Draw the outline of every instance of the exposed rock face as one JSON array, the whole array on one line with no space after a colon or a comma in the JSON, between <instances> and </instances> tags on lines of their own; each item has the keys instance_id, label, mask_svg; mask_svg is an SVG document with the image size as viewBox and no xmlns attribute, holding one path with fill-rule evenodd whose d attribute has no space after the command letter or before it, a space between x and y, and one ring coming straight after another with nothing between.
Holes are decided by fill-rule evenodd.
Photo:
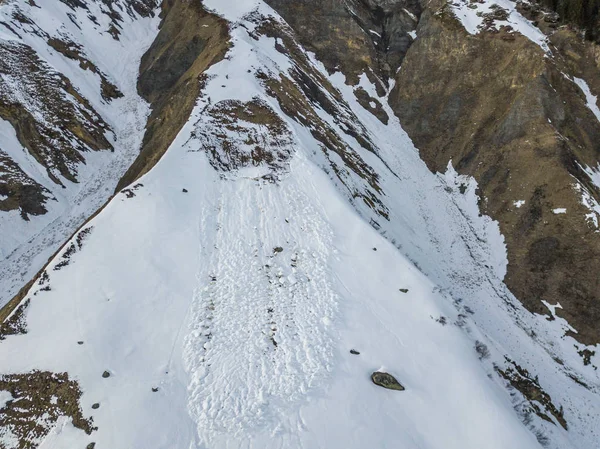
<instances>
[{"instance_id":1,"label":"exposed rock face","mask_svg":"<svg viewBox=\"0 0 600 449\"><path fill-rule=\"evenodd\" d=\"M597 166L600 147L600 124L589 109L578 86L563 73L579 76L586 72L597 83L598 67L590 60L586 63L581 60L588 48L573 34L563 31L552 39L565 49L552 58L545 58L541 48L518 33L507 38L504 32L483 32L475 36L469 35L451 14L444 14L444 2L430 2L422 15L417 33L419 37L409 51L396 78L397 84L391 96L391 105L432 170L444 172L450 160L461 173L473 175L479 182L482 210L499 221L507 244L509 264L506 282L513 293L534 313L548 313L541 300L564 306L560 312L578 332L576 338L591 345L600 341L597 323L600 318L599 280L596 273L600 267L600 236L595 222L585 219L591 212L582 202L582 191L597 200L600 192L582 168ZM565 207L567 214L553 213Z\"/></svg>"},{"instance_id":2,"label":"exposed rock face","mask_svg":"<svg viewBox=\"0 0 600 449\"><path fill-rule=\"evenodd\" d=\"M205 70L225 57L229 44L228 28L226 21L206 11L200 2L191 2L183 0L166 0L162 6L163 22L158 36L142 60L138 87L140 94L152 104L153 111L149 119L143 145L139 156L118 185L118 190L132 183L156 164L188 119L203 86Z\"/></svg>"},{"instance_id":3,"label":"exposed rock face","mask_svg":"<svg viewBox=\"0 0 600 449\"><path fill-rule=\"evenodd\" d=\"M293 2L286 0L267 0L266 2L281 14L294 30L305 48L315 52L318 58L330 72L342 70L354 84L362 73L375 74L385 82L396 71L413 40L408 33L416 28L417 19L422 9L417 0L350 0L346 2L337 0L307 0L299 2Z\"/></svg>"}]
</instances>

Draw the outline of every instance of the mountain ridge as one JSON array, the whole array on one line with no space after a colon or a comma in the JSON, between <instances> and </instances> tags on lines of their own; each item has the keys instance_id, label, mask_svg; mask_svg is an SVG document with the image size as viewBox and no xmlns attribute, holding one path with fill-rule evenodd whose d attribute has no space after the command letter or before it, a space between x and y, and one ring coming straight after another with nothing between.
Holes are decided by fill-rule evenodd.
<instances>
[{"instance_id":1,"label":"mountain ridge","mask_svg":"<svg viewBox=\"0 0 600 449\"><path fill-rule=\"evenodd\" d=\"M528 312L503 282L510 264L500 223L485 215L487 185L461 173L469 165L450 163L442 153L438 167L428 161L430 149L412 144L410 113L395 96L415 94L404 87L415 62L410 49L426 37L412 19L430 12L400 12L401 23L386 24L413 41L407 52L394 46L402 63L396 80L380 80L389 70L381 63L377 72L367 67L382 55L373 48L364 74L352 63L343 72L335 70L340 42L311 54L301 25L285 22L271 7L284 8L284 2L204 2L204 6L176 0L164 4L161 30L143 58L138 87L154 104L140 154L106 206L75 233L17 300L4 325L0 353L10 379L36 379L35 369L44 369L46 383L65 371L80 391L76 414L54 411L37 437L23 437L19 426L42 422L32 407L30 421L9 423L0 430L0 441L11 448L26 444L42 447L306 447L402 444L407 447L539 447L574 448L593 447L599 406L595 350L572 339L574 328L560 314L560 304L544 303L549 314ZM406 388L402 393L380 391L368 379L374 370L394 373ZM10 398L1 407L10 411L31 391L8 386ZM462 29L465 39L500 40L512 31L471 37ZM94 430L72 425L81 417L93 416ZM538 44L513 36L517 44L542 52ZM198 18L208 30L186 30ZM169 82L153 93L153 78ZM364 19L347 33L364 33ZM461 30L459 16L452 16L452 27ZM362 7L395 2L361 2ZM329 59L320 60L319 51L329 51ZM408 42L376 38L371 42Z\"/></svg>"}]
</instances>

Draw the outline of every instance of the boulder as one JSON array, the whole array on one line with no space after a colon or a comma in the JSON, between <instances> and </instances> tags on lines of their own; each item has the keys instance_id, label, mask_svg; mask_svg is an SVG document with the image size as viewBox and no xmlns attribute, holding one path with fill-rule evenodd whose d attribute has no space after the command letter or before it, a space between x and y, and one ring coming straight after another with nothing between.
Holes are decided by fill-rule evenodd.
<instances>
[{"instance_id":1,"label":"boulder","mask_svg":"<svg viewBox=\"0 0 600 449\"><path fill-rule=\"evenodd\" d=\"M373 383L384 388L388 389L402 391L406 389L399 383L395 377L388 373L380 372L375 372L370 376Z\"/></svg>"}]
</instances>

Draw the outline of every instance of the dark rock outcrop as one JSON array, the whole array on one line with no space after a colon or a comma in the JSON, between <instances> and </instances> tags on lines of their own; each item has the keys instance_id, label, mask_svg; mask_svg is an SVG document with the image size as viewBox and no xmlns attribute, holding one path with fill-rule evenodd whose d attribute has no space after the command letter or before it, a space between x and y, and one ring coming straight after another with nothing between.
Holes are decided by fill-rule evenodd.
<instances>
[{"instance_id":1,"label":"dark rock outcrop","mask_svg":"<svg viewBox=\"0 0 600 449\"><path fill-rule=\"evenodd\" d=\"M204 85L204 73L209 67L223 59L229 47L229 36L227 22L215 15L207 12L201 3L182 0L165 0L162 5L162 22L160 32L152 45L142 59L138 84L139 93L152 104L152 112L149 118L140 154L118 184L116 191L121 190L147 172L157 163L189 118L198 97Z\"/></svg>"},{"instance_id":2,"label":"dark rock outcrop","mask_svg":"<svg viewBox=\"0 0 600 449\"><path fill-rule=\"evenodd\" d=\"M394 390L400 391L404 391L405 389L396 379L395 377L388 373L380 372L375 372L371 375L371 379L373 383L384 388Z\"/></svg>"},{"instance_id":3,"label":"dark rock outcrop","mask_svg":"<svg viewBox=\"0 0 600 449\"><path fill-rule=\"evenodd\" d=\"M351 83L355 84L361 74L376 75L384 82L398 69L412 41L411 37L408 33L416 28L418 17L422 11L418 0L351 0L344 2L337 0L311 0L299 2L293 2L286 0L266 0L290 25L304 47L314 52L330 72L341 70L346 75Z\"/></svg>"}]
</instances>

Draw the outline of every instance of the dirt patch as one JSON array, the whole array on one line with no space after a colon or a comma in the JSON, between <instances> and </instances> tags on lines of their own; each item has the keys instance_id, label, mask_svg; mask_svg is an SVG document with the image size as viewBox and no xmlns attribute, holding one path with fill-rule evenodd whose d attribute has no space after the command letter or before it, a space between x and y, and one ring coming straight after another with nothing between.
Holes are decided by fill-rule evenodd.
<instances>
[{"instance_id":1,"label":"dirt patch","mask_svg":"<svg viewBox=\"0 0 600 449\"><path fill-rule=\"evenodd\" d=\"M275 113L267 103L257 98L249 102L229 100L210 105L200 114L201 120L195 125L197 130L193 132L193 138L201 144L201 150L208 153L210 163L217 170L228 172L251 166L268 168L268 173L261 176L274 180L288 168L289 162L294 151L294 141L291 133L284 121Z\"/></svg>"},{"instance_id":2,"label":"dirt patch","mask_svg":"<svg viewBox=\"0 0 600 449\"><path fill-rule=\"evenodd\" d=\"M14 335L21 335L27 333L27 328L25 316L26 311L30 303L29 299L24 302L13 312L11 316L7 318L4 322L0 323L0 341L5 340L7 336Z\"/></svg>"},{"instance_id":3,"label":"dirt patch","mask_svg":"<svg viewBox=\"0 0 600 449\"><path fill-rule=\"evenodd\" d=\"M84 418L79 402L81 395L81 391L77 382L70 379L67 373L56 373L37 371L24 374L0 375L0 391L8 391L13 398L0 410L0 436L5 441L11 441L4 449L28 449L37 447L53 427L61 416L71 418L74 427L82 430L89 435L96 429L93 425L93 418Z\"/></svg>"},{"instance_id":4,"label":"dirt patch","mask_svg":"<svg viewBox=\"0 0 600 449\"><path fill-rule=\"evenodd\" d=\"M496 367L497 372L527 399L530 405L530 411L546 421L556 425L557 421L565 430L568 430L568 426L564 416L564 412L562 406L558 408L554 405L551 398L543 389L540 385L537 377L532 377L528 371L507 358L508 367L504 370ZM556 421L551 419L549 415L553 416Z\"/></svg>"}]
</instances>

